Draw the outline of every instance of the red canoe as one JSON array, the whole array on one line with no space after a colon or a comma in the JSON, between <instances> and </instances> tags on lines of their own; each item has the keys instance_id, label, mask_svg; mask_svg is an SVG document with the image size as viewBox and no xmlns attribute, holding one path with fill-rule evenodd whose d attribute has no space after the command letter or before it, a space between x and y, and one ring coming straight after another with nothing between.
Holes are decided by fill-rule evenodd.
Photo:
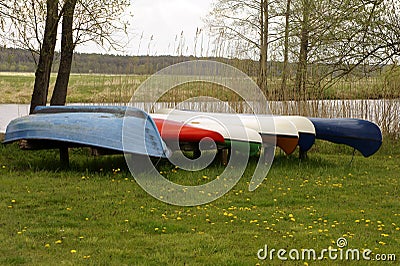
<instances>
[{"instance_id":1,"label":"red canoe","mask_svg":"<svg viewBox=\"0 0 400 266\"><path fill-rule=\"evenodd\" d=\"M180 144L196 144L205 138L209 138L213 140L216 144L224 144L225 140L221 134L217 132L209 130L197 128L183 123L157 118L153 118L159 132L163 140L168 144L178 140Z\"/></svg>"}]
</instances>

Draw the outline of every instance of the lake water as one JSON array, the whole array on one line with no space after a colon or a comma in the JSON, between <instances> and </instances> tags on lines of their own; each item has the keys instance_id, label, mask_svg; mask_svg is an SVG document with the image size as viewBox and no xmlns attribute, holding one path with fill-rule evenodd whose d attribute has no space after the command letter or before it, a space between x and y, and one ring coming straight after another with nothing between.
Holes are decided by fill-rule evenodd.
<instances>
[{"instance_id":1,"label":"lake water","mask_svg":"<svg viewBox=\"0 0 400 266\"><path fill-rule=\"evenodd\" d=\"M27 115L29 113L29 109L30 105L22 104L0 104L0 133L4 133L9 122L14 119L23 116Z\"/></svg>"},{"instance_id":2,"label":"lake water","mask_svg":"<svg viewBox=\"0 0 400 266\"><path fill-rule=\"evenodd\" d=\"M384 132L396 132L398 136L400 129L400 99L395 100L321 100L302 102L269 102L269 106L273 114L285 114L290 115L301 114L305 114L316 117L348 117L364 119L374 122L380 126ZM178 105L180 109L189 109L216 112L231 112L233 107L237 112L247 113L252 112L248 105L242 103L230 104L219 101L210 101L208 102L183 102ZM0 132L4 133L9 122L14 119L29 114L29 105L25 104L0 104ZM163 108L172 108L175 103L157 103L157 104L138 102L133 105L148 112ZM115 103L106 104L102 103L101 105L116 105ZM254 111L261 113L259 109ZM77 103L70 105L79 105Z\"/></svg>"}]
</instances>

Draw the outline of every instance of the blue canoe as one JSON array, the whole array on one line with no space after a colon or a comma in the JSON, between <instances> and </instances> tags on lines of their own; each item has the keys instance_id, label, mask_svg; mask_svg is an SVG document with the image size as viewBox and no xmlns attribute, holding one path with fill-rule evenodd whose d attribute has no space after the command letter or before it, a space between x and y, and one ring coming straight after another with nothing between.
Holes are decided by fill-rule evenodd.
<instances>
[{"instance_id":1,"label":"blue canoe","mask_svg":"<svg viewBox=\"0 0 400 266\"><path fill-rule=\"evenodd\" d=\"M38 147L43 148L73 147L78 146L85 146L118 152L124 152L143 155L148 155L154 157L167 157L169 152L161 138L154 122L146 113L139 109L123 107L83 106L61 106L59 107L49 106L35 108L34 114L16 119L10 122L6 130L5 138L3 143L9 143L20 140L27 140L33 143Z\"/></svg>"},{"instance_id":2,"label":"blue canoe","mask_svg":"<svg viewBox=\"0 0 400 266\"><path fill-rule=\"evenodd\" d=\"M382 134L380 129L376 124L366 120L347 118L309 118L314 125L316 132L316 138L319 139L328 141L339 144L345 144L352 147L357 150L360 151L363 156L367 157L372 155L379 150L382 143Z\"/></svg>"}]
</instances>

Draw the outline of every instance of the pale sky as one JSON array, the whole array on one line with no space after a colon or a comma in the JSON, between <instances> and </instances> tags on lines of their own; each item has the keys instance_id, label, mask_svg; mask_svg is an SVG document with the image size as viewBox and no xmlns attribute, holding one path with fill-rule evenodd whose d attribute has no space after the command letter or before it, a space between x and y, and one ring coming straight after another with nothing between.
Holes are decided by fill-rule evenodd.
<instances>
[{"instance_id":1,"label":"pale sky","mask_svg":"<svg viewBox=\"0 0 400 266\"><path fill-rule=\"evenodd\" d=\"M129 38L130 40L126 50L125 54L130 55L168 55L177 55L177 51L181 38L181 32L183 31L184 48L182 50L184 55L190 55L195 53L194 48L194 42L197 28L202 28L204 25L202 19L206 17L211 8L211 3L215 0L132 0L132 5L131 10L133 17L130 21L131 24ZM77 51L81 52L98 53L105 53L104 49L99 48L94 45L86 45L86 47L82 46L77 46ZM203 40L203 56L208 44L204 33ZM200 55L201 38L199 38L196 51L196 56Z\"/></svg>"}]
</instances>

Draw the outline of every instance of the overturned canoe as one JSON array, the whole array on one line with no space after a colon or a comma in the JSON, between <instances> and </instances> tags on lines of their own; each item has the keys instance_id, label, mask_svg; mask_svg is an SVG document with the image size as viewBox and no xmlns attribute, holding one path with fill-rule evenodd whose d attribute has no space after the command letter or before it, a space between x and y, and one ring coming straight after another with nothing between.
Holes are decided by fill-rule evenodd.
<instances>
[{"instance_id":1,"label":"overturned canoe","mask_svg":"<svg viewBox=\"0 0 400 266\"><path fill-rule=\"evenodd\" d=\"M366 120L347 118L309 118L312 123L314 124L316 132L316 138L339 144L346 144L361 152L363 156L367 157L372 155L379 150L382 143L382 134L380 129L376 124Z\"/></svg>"},{"instance_id":2,"label":"overturned canoe","mask_svg":"<svg viewBox=\"0 0 400 266\"><path fill-rule=\"evenodd\" d=\"M313 124L308 118L301 116L281 116L293 123L297 129L299 136L298 147L299 145L300 153L302 153L307 152L313 145L315 143L316 133L315 128Z\"/></svg>"},{"instance_id":3,"label":"overturned canoe","mask_svg":"<svg viewBox=\"0 0 400 266\"><path fill-rule=\"evenodd\" d=\"M124 152L155 157L167 157L169 152L165 144L162 140L154 122L146 113L138 109L122 107L112 108L101 106L63 106L57 107L51 106L49 107L40 107L36 109L34 114L16 119L10 122L7 128L5 136L4 143L8 143L20 140L26 140L32 144L28 147L41 149L46 148L51 148L85 146L118 152ZM123 130L127 131L123 135Z\"/></svg>"},{"instance_id":4,"label":"overturned canoe","mask_svg":"<svg viewBox=\"0 0 400 266\"><path fill-rule=\"evenodd\" d=\"M220 113L214 113L166 109L157 110L157 114L151 114L154 118L154 115L165 115L166 119L187 123L196 126L206 128L213 126L213 130L217 131L223 135L228 135L224 131L223 126L217 120L223 123L225 126L230 128L230 136L225 136L225 139L233 138L234 139L259 145L263 143L275 145L279 147L287 154L293 153L299 141L299 135L296 126L289 120L283 117L277 116L263 115ZM239 130L235 130L235 128L242 128Z\"/></svg>"},{"instance_id":5,"label":"overturned canoe","mask_svg":"<svg viewBox=\"0 0 400 266\"><path fill-rule=\"evenodd\" d=\"M222 135L217 132L210 130L198 128L182 123L174 121L164 119L159 117L158 118L152 117L162 138L170 149L175 150L181 149L188 150L195 150L199 148L198 145L201 141L203 148L214 149L216 144L225 145L225 141Z\"/></svg>"},{"instance_id":6,"label":"overturned canoe","mask_svg":"<svg viewBox=\"0 0 400 266\"><path fill-rule=\"evenodd\" d=\"M182 114L173 113L174 115L162 113L150 114L154 120L161 119L170 123L174 122L197 129L199 133L196 133L194 137L202 135L203 138L206 137L213 139L217 144L219 149L220 148L230 147L231 144L235 143L235 147L240 148L240 147L244 148L244 145L249 145L250 152L251 156L257 154L260 150L262 142L261 136L255 131L251 129L231 123L224 125L209 116L204 115L201 113L194 113L190 112L186 115L184 111ZM221 140L216 136L222 136ZM204 135L200 133L204 131Z\"/></svg>"}]
</instances>

